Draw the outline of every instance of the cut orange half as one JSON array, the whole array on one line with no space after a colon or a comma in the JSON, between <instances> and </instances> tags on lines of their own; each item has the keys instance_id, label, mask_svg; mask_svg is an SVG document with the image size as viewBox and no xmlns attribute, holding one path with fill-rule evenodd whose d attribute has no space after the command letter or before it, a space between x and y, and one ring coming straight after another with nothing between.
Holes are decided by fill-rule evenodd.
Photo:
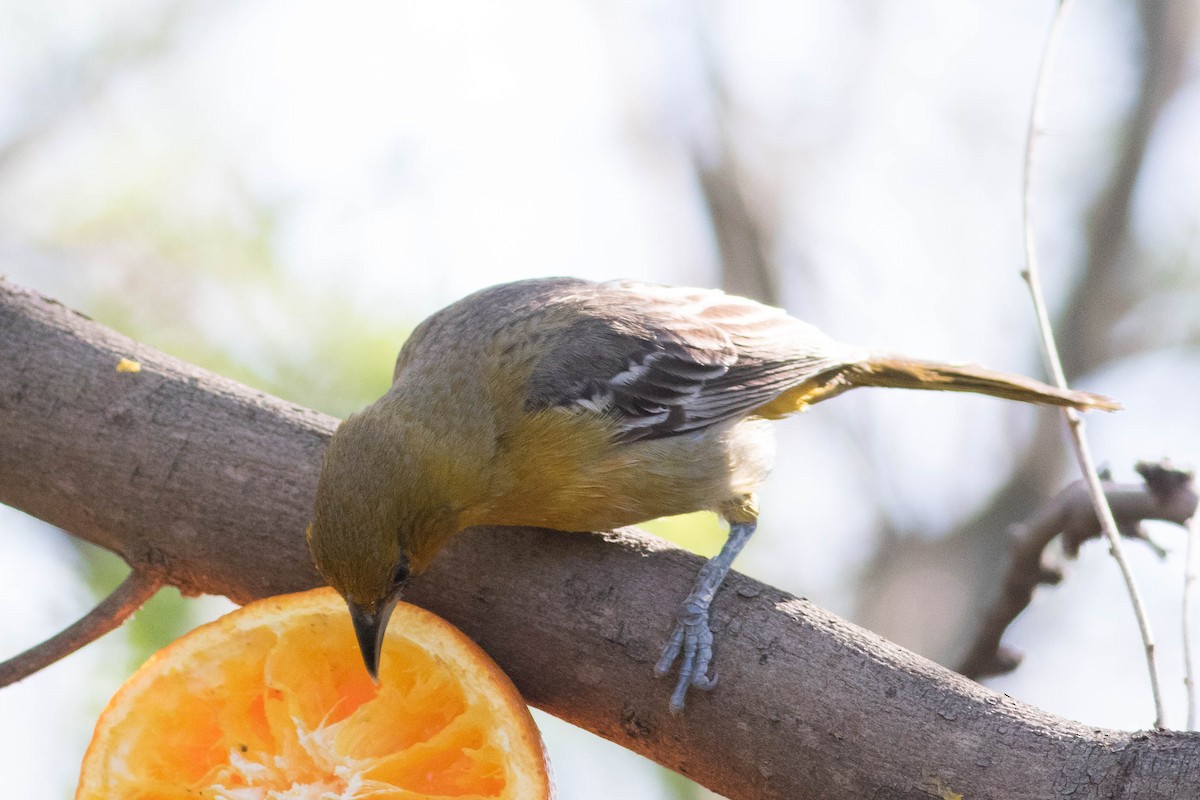
<instances>
[{"instance_id":1,"label":"cut orange half","mask_svg":"<svg viewBox=\"0 0 1200 800\"><path fill-rule=\"evenodd\" d=\"M346 605L332 589L321 589L254 602L184 636L152 657L124 684L101 715L83 764L76 800L353 800L414 800L436 798L525 800L552 797L548 766L537 728L517 690L489 657L456 628L431 613L402 602L393 612L383 647L379 687L374 686L362 664Z\"/></svg>"}]
</instances>

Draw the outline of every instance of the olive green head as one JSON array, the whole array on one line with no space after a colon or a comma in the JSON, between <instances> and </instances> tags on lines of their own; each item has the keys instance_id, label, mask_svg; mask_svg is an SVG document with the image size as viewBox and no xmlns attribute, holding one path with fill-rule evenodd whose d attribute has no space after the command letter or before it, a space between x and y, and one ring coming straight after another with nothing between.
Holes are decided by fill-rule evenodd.
<instances>
[{"instance_id":1,"label":"olive green head","mask_svg":"<svg viewBox=\"0 0 1200 800\"><path fill-rule=\"evenodd\" d=\"M314 512L306 537L315 565L325 580L347 600L367 670L376 678L384 630L391 612L398 601L411 571L421 571L436 548L449 534L449 522L423 490L419 472L406 451L406 438L386 409L377 404L345 421L329 442L318 483Z\"/></svg>"}]
</instances>

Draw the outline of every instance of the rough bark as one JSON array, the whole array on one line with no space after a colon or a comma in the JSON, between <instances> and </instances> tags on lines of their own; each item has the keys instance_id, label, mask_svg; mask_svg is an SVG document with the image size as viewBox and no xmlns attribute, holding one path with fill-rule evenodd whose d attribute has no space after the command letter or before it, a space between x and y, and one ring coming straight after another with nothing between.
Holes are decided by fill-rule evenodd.
<instances>
[{"instance_id":1,"label":"rough bark","mask_svg":"<svg viewBox=\"0 0 1200 800\"><path fill-rule=\"evenodd\" d=\"M460 625L502 665L531 703L662 763L731 798L916 798L961 795L972 799L1200 797L1200 737L1185 734L1120 732L1090 729L996 694L797 598L734 573L713 606L721 684L710 694L694 693L684 715L667 713L668 683L653 679L651 666L700 560L634 530L605 536L524 529L477 529L465 532L412 587L410 598ZM217 593L242 601L317 584L302 538L322 450L336 420L241 386L127 339L47 299L0 281L0 500L119 553L132 563L154 562L184 591ZM117 372L121 357L139 361L141 372Z\"/></svg>"}]
</instances>

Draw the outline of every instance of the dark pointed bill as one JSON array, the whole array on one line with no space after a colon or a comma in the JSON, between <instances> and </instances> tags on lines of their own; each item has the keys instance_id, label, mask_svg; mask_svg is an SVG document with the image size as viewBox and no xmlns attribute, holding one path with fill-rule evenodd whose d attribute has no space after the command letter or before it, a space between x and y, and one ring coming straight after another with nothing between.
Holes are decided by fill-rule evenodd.
<instances>
[{"instance_id":1,"label":"dark pointed bill","mask_svg":"<svg viewBox=\"0 0 1200 800\"><path fill-rule=\"evenodd\" d=\"M367 671L377 685L379 681L378 675L382 646L388 620L399 598L385 603L373 612L363 608L352 601L347 601L357 640Z\"/></svg>"}]
</instances>

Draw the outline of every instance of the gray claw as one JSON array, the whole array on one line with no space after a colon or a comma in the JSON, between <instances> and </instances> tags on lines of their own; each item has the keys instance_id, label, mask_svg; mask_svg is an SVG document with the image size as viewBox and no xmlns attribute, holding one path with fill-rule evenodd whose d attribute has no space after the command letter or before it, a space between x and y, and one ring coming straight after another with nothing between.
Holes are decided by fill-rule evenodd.
<instances>
[{"instance_id":1,"label":"gray claw","mask_svg":"<svg viewBox=\"0 0 1200 800\"><path fill-rule=\"evenodd\" d=\"M687 690L691 687L707 691L717 685L717 675L708 675L713 653L713 635L709 626L707 609L689 600L681 609L680 620L664 648L661 656L655 667L656 674L660 676L667 673L677 658L682 655L679 678L671 698L670 707L672 713L679 713L684 707Z\"/></svg>"}]
</instances>

